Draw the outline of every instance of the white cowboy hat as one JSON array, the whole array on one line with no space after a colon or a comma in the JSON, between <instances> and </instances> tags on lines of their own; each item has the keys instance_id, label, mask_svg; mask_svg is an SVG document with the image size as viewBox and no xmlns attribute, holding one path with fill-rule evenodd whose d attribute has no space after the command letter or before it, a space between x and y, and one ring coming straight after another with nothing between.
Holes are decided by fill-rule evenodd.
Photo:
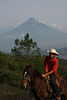
<instances>
[{"instance_id":1,"label":"white cowboy hat","mask_svg":"<svg viewBox=\"0 0 67 100\"><path fill-rule=\"evenodd\" d=\"M49 50L51 51L47 50L47 52L53 53L58 56L60 54L54 49Z\"/></svg>"}]
</instances>

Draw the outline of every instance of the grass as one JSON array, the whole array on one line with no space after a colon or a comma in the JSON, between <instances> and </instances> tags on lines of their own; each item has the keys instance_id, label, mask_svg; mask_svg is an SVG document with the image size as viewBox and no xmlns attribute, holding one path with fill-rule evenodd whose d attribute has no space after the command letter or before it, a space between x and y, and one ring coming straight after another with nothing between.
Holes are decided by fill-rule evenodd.
<instances>
[{"instance_id":1,"label":"grass","mask_svg":"<svg viewBox=\"0 0 67 100\"><path fill-rule=\"evenodd\" d=\"M0 52L0 100L30 100L30 97L29 90L22 90L20 87L21 82L22 78L22 74L25 67L27 63L32 64L30 65L35 65L34 69L38 70L40 73L44 73L44 69L43 67L45 56L31 56L27 57L23 56L18 57L14 56L11 56ZM57 59L59 60L59 64L58 73L62 76L66 76L67 78L67 60L62 59Z\"/></svg>"}]
</instances>

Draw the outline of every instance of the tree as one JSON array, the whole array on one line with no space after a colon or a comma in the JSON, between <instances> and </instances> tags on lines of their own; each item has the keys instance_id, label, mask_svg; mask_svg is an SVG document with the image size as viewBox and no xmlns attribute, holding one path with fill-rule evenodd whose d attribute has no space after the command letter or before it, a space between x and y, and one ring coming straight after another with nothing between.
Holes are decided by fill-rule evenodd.
<instances>
[{"instance_id":1,"label":"tree","mask_svg":"<svg viewBox=\"0 0 67 100\"><path fill-rule=\"evenodd\" d=\"M40 48L38 47L36 42L34 40L34 43L32 37L30 40L29 35L28 33L24 36L24 40L22 40L16 39L15 41L15 45L13 49L11 49L12 53L16 55L24 55L28 56L29 55L38 54L39 56L40 52Z\"/></svg>"}]
</instances>

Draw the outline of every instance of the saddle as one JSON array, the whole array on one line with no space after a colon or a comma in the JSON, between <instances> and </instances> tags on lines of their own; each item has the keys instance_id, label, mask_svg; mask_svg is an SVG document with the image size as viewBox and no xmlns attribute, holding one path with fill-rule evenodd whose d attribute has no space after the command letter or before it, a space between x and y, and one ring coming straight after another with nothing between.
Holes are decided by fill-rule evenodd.
<instances>
[{"instance_id":1,"label":"saddle","mask_svg":"<svg viewBox=\"0 0 67 100\"><path fill-rule=\"evenodd\" d=\"M60 89L61 91L62 94L65 90L66 83L63 77L58 76L56 79L56 83ZM52 89L50 81L50 77L46 77L47 84L48 90L48 92L52 92L53 94L53 89Z\"/></svg>"}]
</instances>

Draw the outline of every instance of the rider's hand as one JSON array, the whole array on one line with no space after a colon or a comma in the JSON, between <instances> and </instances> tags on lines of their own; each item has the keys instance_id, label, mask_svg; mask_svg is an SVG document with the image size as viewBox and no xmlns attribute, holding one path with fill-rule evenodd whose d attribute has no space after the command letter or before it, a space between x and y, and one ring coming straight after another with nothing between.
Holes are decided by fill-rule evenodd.
<instances>
[{"instance_id":1,"label":"rider's hand","mask_svg":"<svg viewBox=\"0 0 67 100\"><path fill-rule=\"evenodd\" d=\"M46 74L42 74L41 73L42 77L46 77Z\"/></svg>"}]
</instances>

